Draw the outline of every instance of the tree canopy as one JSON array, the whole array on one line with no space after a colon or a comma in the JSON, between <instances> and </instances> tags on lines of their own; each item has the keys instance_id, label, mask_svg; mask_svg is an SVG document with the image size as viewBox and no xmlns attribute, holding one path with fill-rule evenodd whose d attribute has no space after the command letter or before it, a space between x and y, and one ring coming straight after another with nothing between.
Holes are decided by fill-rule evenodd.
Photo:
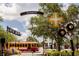
<instances>
[{"instance_id":1,"label":"tree canopy","mask_svg":"<svg viewBox=\"0 0 79 59\"><path fill-rule=\"evenodd\" d=\"M12 34L8 32L6 32L0 25L0 38L5 38L6 40L6 42L8 42L16 40L16 37Z\"/></svg>"},{"instance_id":2,"label":"tree canopy","mask_svg":"<svg viewBox=\"0 0 79 59\"><path fill-rule=\"evenodd\" d=\"M35 37L29 36L27 39L27 41L34 42L38 42L38 41Z\"/></svg>"},{"instance_id":3,"label":"tree canopy","mask_svg":"<svg viewBox=\"0 0 79 59\"><path fill-rule=\"evenodd\" d=\"M40 9L39 10L45 13L44 14L43 16L41 15L36 16L31 18L31 22L30 22L32 26L30 29L32 33L32 35L39 37L42 36L46 39L47 38L49 38L53 40L55 39L58 44L62 45L63 41L64 41L63 37L60 37L56 34L58 29L62 27L56 28L52 28L53 24L49 23L48 21L50 16L52 16L55 11L60 17L63 17L64 22L60 24L68 23L66 22L70 21L75 20L77 17L79 13L78 7L74 4L70 4L67 10L65 11L62 10L60 5L56 3L40 3L42 4L38 4L40 5ZM57 38L56 39L56 37L57 37Z\"/></svg>"},{"instance_id":4,"label":"tree canopy","mask_svg":"<svg viewBox=\"0 0 79 59\"><path fill-rule=\"evenodd\" d=\"M8 42L16 40L16 37L12 34L4 30L4 29L0 24L0 38L5 38L6 40L6 42ZM2 16L1 18L0 16L0 22L4 21L3 20Z\"/></svg>"}]
</instances>

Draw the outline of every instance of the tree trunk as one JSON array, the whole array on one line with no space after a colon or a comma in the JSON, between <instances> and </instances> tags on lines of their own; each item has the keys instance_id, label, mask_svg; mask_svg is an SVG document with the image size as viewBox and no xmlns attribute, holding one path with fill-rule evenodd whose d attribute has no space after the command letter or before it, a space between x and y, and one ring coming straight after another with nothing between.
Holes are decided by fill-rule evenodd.
<instances>
[{"instance_id":1,"label":"tree trunk","mask_svg":"<svg viewBox=\"0 0 79 59\"><path fill-rule=\"evenodd\" d=\"M62 50L61 49L59 42L57 46L58 46L58 51Z\"/></svg>"}]
</instances>

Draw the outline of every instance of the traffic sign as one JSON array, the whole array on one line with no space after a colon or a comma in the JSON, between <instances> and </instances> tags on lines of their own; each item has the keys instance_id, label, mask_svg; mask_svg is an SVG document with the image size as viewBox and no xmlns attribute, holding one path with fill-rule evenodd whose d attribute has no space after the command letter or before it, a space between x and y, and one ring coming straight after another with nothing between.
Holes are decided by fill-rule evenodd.
<instances>
[{"instance_id":1,"label":"traffic sign","mask_svg":"<svg viewBox=\"0 0 79 59\"><path fill-rule=\"evenodd\" d=\"M7 26L7 31L11 33L16 35L21 36L21 33Z\"/></svg>"}]
</instances>

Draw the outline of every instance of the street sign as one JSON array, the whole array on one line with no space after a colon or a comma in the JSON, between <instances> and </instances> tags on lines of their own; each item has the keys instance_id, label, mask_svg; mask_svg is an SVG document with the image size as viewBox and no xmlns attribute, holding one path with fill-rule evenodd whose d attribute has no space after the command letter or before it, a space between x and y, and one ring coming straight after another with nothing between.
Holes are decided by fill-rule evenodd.
<instances>
[{"instance_id":1,"label":"street sign","mask_svg":"<svg viewBox=\"0 0 79 59\"><path fill-rule=\"evenodd\" d=\"M7 31L11 33L16 35L21 36L21 33L7 26Z\"/></svg>"}]
</instances>

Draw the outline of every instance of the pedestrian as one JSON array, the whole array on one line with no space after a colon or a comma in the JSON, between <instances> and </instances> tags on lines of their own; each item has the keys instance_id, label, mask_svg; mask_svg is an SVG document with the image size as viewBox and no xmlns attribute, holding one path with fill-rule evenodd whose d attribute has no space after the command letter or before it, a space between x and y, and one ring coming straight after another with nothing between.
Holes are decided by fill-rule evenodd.
<instances>
[{"instance_id":1,"label":"pedestrian","mask_svg":"<svg viewBox=\"0 0 79 59\"><path fill-rule=\"evenodd\" d=\"M14 54L14 48L12 48L12 54Z\"/></svg>"}]
</instances>

